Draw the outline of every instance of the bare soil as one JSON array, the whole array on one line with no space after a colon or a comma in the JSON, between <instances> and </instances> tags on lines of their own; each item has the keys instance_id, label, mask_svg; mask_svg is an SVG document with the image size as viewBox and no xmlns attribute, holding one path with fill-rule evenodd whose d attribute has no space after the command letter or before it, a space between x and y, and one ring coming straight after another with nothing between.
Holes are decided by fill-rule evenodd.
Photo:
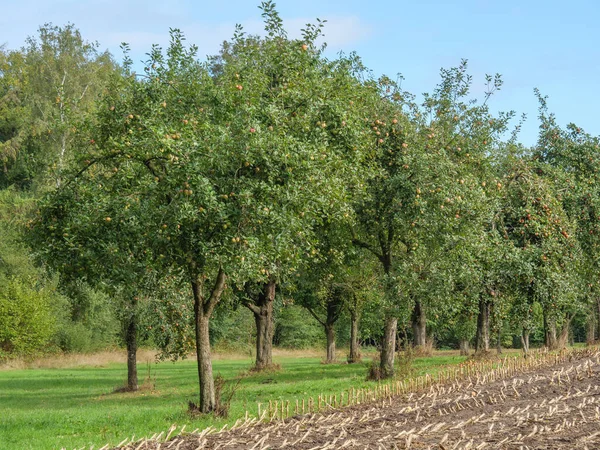
<instances>
[{"instance_id":1,"label":"bare soil","mask_svg":"<svg viewBox=\"0 0 600 450\"><path fill-rule=\"evenodd\" d=\"M374 403L348 407L327 413L297 416L287 420L260 424L250 421L231 430L218 433L196 433L177 437L168 442L147 441L130 444L123 449L147 449L168 448L184 450L195 449L342 449L498 449L600 449L600 352L592 350L573 353L566 362L490 382L484 376L474 381L462 381L431 386L428 390L394 397Z\"/></svg>"}]
</instances>

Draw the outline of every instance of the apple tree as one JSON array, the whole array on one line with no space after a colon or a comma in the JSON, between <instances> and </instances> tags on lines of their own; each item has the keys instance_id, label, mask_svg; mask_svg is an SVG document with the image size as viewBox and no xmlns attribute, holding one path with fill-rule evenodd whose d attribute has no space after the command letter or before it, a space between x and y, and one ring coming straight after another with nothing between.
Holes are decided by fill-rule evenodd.
<instances>
[{"instance_id":1,"label":"apple tree","mask_svg":"<svg viewBox=\"0 0 600 450\"><path fill-rule=\"evenodd\" d=\"M539 304L543 312L547 347L552 348L565 345L570 321L580 308L580 284L581 250L575 235L576 226L563 207L561 194L558 187L551 178L546 176L540 164L525 158L516 158L508 165L505 177L506 191L503 201L500 223L503 236L513 247L511 264L513 268L512 276L507 280L506 288L512 292L515 303L513 307L513 317L522 330L523 348L527 352L535 303ZM556 325L562 325L562 331L557 335Z\"/></svg>"},{"instance_id":2,"label":"apple tree","mask_svg":"<svg viewBox=\"0 0 600 450\"><path fill-rule=\"evenodd\" d=\"M576 227L573 236L579 244L583 258L580 275L582 279L582 293L588 312L588 340L594 340L594 328L598 320L600 309L598 275L600 268L600 191L598 187L600 180L600 139L590 135L576 125L570 124L564 129L557 124L554 115L548 112L547 99L536 92L540 105L540 118L541 122L539 139L534 154L537 159L545 165L546 176L557 179L564 188L560 193L563 208Z\"/></svg>"},{"instance_id":3,"label":"apple tree","mask_svg":"<svg viewBox=\"0 0 600 450\"><path fill-rule=\"evenodd\" d=\"M383 77L378 86L381 99L372 106L372 116L368 120L371 130L371 162L375 174L367 179L365 194L358 196L355 206L357 222L355 244L371 252L381 264L387 288L388 304L380 371L383 376L392 376L395 337L398 316L412 314L419 346L426 340L426 303L417 294L424 291L420 288L437 275L436 263L441 257L466 241L479 238L488 213L487 192L498 190L498 184L486 178L487 157L501 138L511 114L491 115L485 102L479 105L467 99L472 81L464 62L460 67L442 71L442 80L433 94L426 96L423 105L416 104L411 96L389 79ZM488 78L486 101L501 84L501 79Z\"/></svg>"},{"instance_id":4,"label":"apple tree","mask_svg":"<svg viewBox=\"0 0 600 450\"><path fill-rule=\"evenodd\" d=\"M139 233L139 223L144 221L144 211L138 208L139 203L134 195L119 195L104 182L105 174L97 170L97 166L91 166L86 174L89 178L85 184L77 165L73 170L63 172L67 182L40 201L38 215L29 225L30 231L27 236L29 243L34 249L37 257L47 266L61 274L63 285L84 281L89 285L112 296L123 330L123 336L127 349L127 390L134 391L138 389L136 358L140 302L157 289L157 278L151 264L152 254L148 251L144 241L144 236ZM119 170L119 164L114 163L113 174ZM84 148L94 144L78 142Z\"/></svg>"},{"instance_id":5,"label":"apple tree","mask_svg":"<svg viewBox=\"0 0 600 450\"><path fill-rule=\"evenodd\" d=\"M154 46L142 74L133 73L130 61L125 61L126 76L108 89L90 130L88 145L79 149L77 164L68 179L48 200L49 205L58 204L65 190L101 189L104 194L99 198L109 202L137 212L130 231L148 257L144 262L161 277L173 274L187 280L193 300L199 385L199 410L208 413L216 408L209 336L209 320L226 289L249 282L268 284L279 266L294 271L294 262L312 249L311 224L338 210L338 200L344 199L342 178L348 150L329 145L327 126L343 131L341 106L334 108L340 117L339 123L321 123L322 110L331 92L337 89L336 63L327 62L315 48L310 27L301 40L288 40L276 11L268 4L263 4L267 35L259 46L245 45L243 32L238 28L232 42L237 47L236 58L225 60L218 77L213 75L210 62L198 62L195 46L186 47L181 32L172 29L170 45L165 52ZM121 219L93 216L94 226L120 233ZM119 239L130 240L132 235L122 234Z\"/></svg>"},{"instance_id":6,"label":"apple tree","mask_svg":"<svg viewBox=\"0 0 600 450\"><path fill-rule=\"evenodd\" d=\"M356 76L362 69L360 62L353 54L326 61L321 55L322 49L316 48L314 42L320 36L323 23L307 26L300 41L289 41L271 2L262 6L269 36L265 39L240 33L230 42L226 42L220 55L210 61L210 69L215 83L229 86L233 78L238 93L252 103L252 108L247 108L247 116L253 115L249 125L255 137L253 144L283 150L306 141L319 142L322 147L319 153L305 154L312 164L320 166L320 173L311 175L305 180L314 185L315 191L302 186L302 198L308 207L314 204L314 210L300 211L299 228L285 227L284 223L268 223L282 218L271 215L261 219L255 226L256 233L262 233L261 280L249 279L237 290L238 301L252 312L256 326L256 369L268 368L272 363L273 309L277 287L288 277L299 272L306 261L314 258L318 237L316 230L323 223L335 221L338 216L349 216L349 189L359 177L359 171L354 170L361 159L356 144L362 130L357 99L362 86ZM273 182L284 186L298 174L288 153L281 161L269 163L269 174L273 174ZM265 208L275 211L289 208L289 197L264 195ZM303 246L283 248L292 242L304 243ZM256 177L260 179L262 166L254 167ZM320 193L321 197L309 198L310 193ZM309 236L314 240L307 248L306 243ZM255 82L260 84L258 89L252 87ZM274 235L273 229L283 228ZM261 61L261 66L257 67L256 61ZM245 168L252 163L245 161Z\"/></svg>"}]
</instances>

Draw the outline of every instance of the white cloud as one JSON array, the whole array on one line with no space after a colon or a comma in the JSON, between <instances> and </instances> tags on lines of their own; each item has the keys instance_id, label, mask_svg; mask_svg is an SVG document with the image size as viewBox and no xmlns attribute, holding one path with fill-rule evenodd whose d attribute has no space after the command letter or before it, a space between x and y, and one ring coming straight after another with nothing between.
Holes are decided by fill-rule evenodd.
<instances>
[{"instance_id":1,"label":"white cloud","mask_svg":"<svg viewBox=\"0 0 600 450\"><path fill-rule=\"evenodd\" d=\"M178 27L184 34L188 43L198 45L200 57L217 53L223 41L231 39L235 29L235 23L227 23L213 24L205 22L189 22ZM321 42L327 42L329 49L350 51L355 49L351 46L368 37L371 32L371 28L361 22L359 18L351 16L349 17L336 17L328 19L323 30L325 37L320 39ZM154 43L164 47L168 44L169 39L168 28L162 32L136 31L121 31L95 32L90 38L99 41L103 47L108 47L119 56L116 50L122 42L129 43L134 55L147 53ZM301 38L301 30L312 20L302 18L284 19L284 25L290 38ZM259 20L249 20L242 23L244 31L249 34L264 35L264 23Z\"/></svg>"},{"instance_id":2,"label":"white cloud","mask_svg":"<svg viewBox=\"0 0 600 450\"><path fill-rule=\"evenodd\" d=\"M325 40L329 46L340 48L359 41L369 36L372 28L360 22L359 17L351 16L349 17L335 17L327 20L324 27ZM185 33L188 40L200 45L204 42L219 42L231 38L235 27L234 23L213 24L198 22L184 24L180 27ZM158 40L165 40L168 36L166 29L164 33L131 32L117 33L110 33L106 42L113 44L118 36L129 37L132 43L152 43ZM291 38L300 38L302 29L309 23L314 22L309 19L302 18L284 19L284 25ZM249 34L264 34L263 22L256 19L242 22L243 29Z\"/></svg>"},{"instance_id":3,"label":"white cloud","mask_svg":"<svg viewBox=\"0 0 600 450\"><path fill-rule=\"evenodd\" d=\"M338 50L340 49L351 50L348 47L368 37L372 31L371 27L361 22L359 18L355 16L342 16L338 17L328 18L323 29L324 36L321 40L328 43L328 47ZM301 37L300 30L305 27L307 23L314 23L314 20L296 18L284 22L289 28L291 37Z\"/></svg>"},{"instance_id":4,"label":"white cloud","mask_svg":"<svg viewBox=\"0 0 600 450\"><path fill-rule=\"evenodd\" d=\"M83 2L75 0L57 0L50 2L35 0L23 0L19 2L10 2L0 19L0 27L3 31L0 37L0 44L7 42L7 48L18 48L23 44L27 35L35 35L38 25L49 22L59 26L71 21L77 26L85 39L98 42L103 50L108 48L117 58L121 57L119 47L122 42L130 44L132 56L136 59L141 59L145 53L149 52L153 43L166 47L169 39L169 27L179 28L184 32L188 43L198 45L200 56L217 53L222 42L232 37L236 21L240 22L248 34L264 34L264 24L257 15L247 16L248 12L241 11L242 17L235 17L235 11L212 22L210 15L199 17L203 10L190 0L171 0L164 2L148 0L87 0ZM328 43L328 49L335 51L341 50L352 51L357 43L369 37L372 31L371 27L356 15L341 15L326 17L316 14L327 21L324 28L325 37L320 40ZM284 25L291 38L301 38L301 29L308 23L316 23L315 17L287 17L282 13Z\"/></svg>"}]
</instances>

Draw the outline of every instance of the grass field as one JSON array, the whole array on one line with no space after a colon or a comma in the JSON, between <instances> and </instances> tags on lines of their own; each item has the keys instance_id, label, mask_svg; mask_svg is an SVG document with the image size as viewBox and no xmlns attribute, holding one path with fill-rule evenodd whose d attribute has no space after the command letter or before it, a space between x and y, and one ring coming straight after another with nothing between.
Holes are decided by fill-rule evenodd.
<instances>
[{"instance_id":1,"label":"grass field","mask_svg":"<svg viewBox=\"0 0 600 450\"><path fill-rule=\"evenodd\" d=\"M306 357L298 355L276 357L274 361L282 366L280 372L261 374L247 373L243 378L233 400L228 420L209 417L193 418L186 413L189 400L196 401L197 373L194 361L151 363L139 362L140 381L146 385L139 393L114 393L115 388L123 384L126 374L125 364L111 362L89 366L82 361L80 366L65 368L39 368L0 370L0 449L99 448L108 443L115 445L130 436L142 437L166 430L173 424L186 425L188 430L210 426L220 426L244 416L246 409L256 415L257 403L272 400L315 397L321 393L337 393L350 387L366 387L367 362L354 365L340 364L324 365L318 357ZM426 373L434 374L442 368L465 360L453 353L438 352L434 357L416 359L413 365L416 375ZM237 358L214 360L214 371L230 381L251 367L252 359Z\"/></svg>"}]
</instances>

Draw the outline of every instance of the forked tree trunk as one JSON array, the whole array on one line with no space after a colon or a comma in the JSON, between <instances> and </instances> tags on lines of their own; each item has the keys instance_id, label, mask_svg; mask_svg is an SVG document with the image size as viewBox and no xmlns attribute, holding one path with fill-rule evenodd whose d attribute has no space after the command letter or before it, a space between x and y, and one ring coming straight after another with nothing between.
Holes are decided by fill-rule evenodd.
<instances>
[{"instance_id":1,"label":"forked tree trunk","mask_svg":"<svg viewBox=\"0 0 600 450\"><path fill-rule=\"evenodd\" d=\"M322 325L325 332L327 342L326 357L325 363L331 363L335 362L336 343L335 342L335 331L334 327L342 311L344 304L341 289L333 289L332 294L327 299L325 307L325 313L326 315L324 320L317 314L313 308L309 306L305 306L306 308L317 321Z\"/></svg>"},{"instance_id":2,"label":"forked tree trunk","mask_svg":"<svg viewBox=\"0 0 600 450\"><path fill-rule=\"evenodd\" d=\"M419 348L424 348L428 345L427 340L426 313L423 306L419 300L416 300L412 315L413 341L414 347Z\"/></svg>"},{"instance_id":3,"label":"forked tree trunk","mask_svg":"<svg viewBox=\"0 0 600 450\"><path fill-rule=\"evenodd\" d=\"M208 298L206 298L204 291L204 277L201 275L192 276L192 290L194 298L195 331L196 345L197 364L199 383L199 401L198 410L203 413L208 413L215 410L216 406L215 395L215 388L212 367L209 328L209 322L213 309L220 299L225 286L225 275L223 271L219 270L215 284Z\"/></svg>"},{"instance_id":4,"label":"forked tree trunk","mask_svg":"<svg viewBox=\"0 0 600 450\"><path fill-rule=\"evenodd\" d=\"M459 343L460 355L463 356L469 356L470 350L470 343L468 339L461 339Z\"/></svg>"},{"instance_id":5,"label":"forked tree trunk","mask_svg":"<svg viewBox=\"0 0 600 450\"><path fill-rule=\"evenodd\" d=\"M132 391L138 391L137 361L137 315L135 309L135 305L134 303L127 325L125 335L127 354L127 390Z\"/></svg>"},{"instance_id":6,"label":"forked tree trunk","mask_svg":"<svg viewBox=\"0 0 600 450\"><path fill-rule=\"evenodd\" d=\"M355 311L351 311L351 322L350 345L350 352L348 358L348 363L354 363L359 362L361 358L360 353L360 349L358 335L358 315Z\"/></svg>"},{"instance_id":7,"label":"forked tree trunk","mask_svg":"<svg viewBox=\"0 0 600 450\"><path fill-rule=\"evenodd\" d=\"M490 344L490 316L491 304L487 301L481 298L479 299L479 312L477 322L477 329L476 336L475 351L477 354L489 352Z\"/></svg>"},{"instance_id":8,"label":"forked tree trunk","mask_svg":"<svg viewBox=\"0 0 600 450\"><path fill-rule=\"evenodd\" d=\"M394 374L394 366L395 350L397 327L397 319L389 316L385 321L383 341L382 344L380 364L380 377L383 379L392 377Z\"/></svg>"},{"instance_id":9,"label":"forked tree trunk","mask_svg":"<svg viewBox=\"0 0 600 450\"><path fill-rule=\"evenodd\" d=\"M521 338L520 336L523 352L525 357L528 357L529 353L530 346L529 342L530 330L526 328L523 328L522 331Z\"/></svg>"},{"instance_id":10,"label":"forked tree trunk","mask_svg":"<svg viewBox=\"0 0 600 450\"><path fill-rule=\"evenodd\" d=\"M272 366L272 347L274 331L273 308L276 292L276 285L275 281L269 281L263 285L260 293L257 297L254 303L246 303L246 305L252 312L255 318L256 330L256 356L255 369L259 370L263 370Z\"/></svg>"},{"instance_id":11,"label":"forked tree trunk","mask_svg":"<svg viewBox=\"0 0 600 450\"><path fill-rule=\"evenodd\" d=\"M326 363L334 363L336 356L336 350L335 333L334 324L327 323L325 326L325 329L327 341L327 346Z\"/></svg>"}]
</instances>

